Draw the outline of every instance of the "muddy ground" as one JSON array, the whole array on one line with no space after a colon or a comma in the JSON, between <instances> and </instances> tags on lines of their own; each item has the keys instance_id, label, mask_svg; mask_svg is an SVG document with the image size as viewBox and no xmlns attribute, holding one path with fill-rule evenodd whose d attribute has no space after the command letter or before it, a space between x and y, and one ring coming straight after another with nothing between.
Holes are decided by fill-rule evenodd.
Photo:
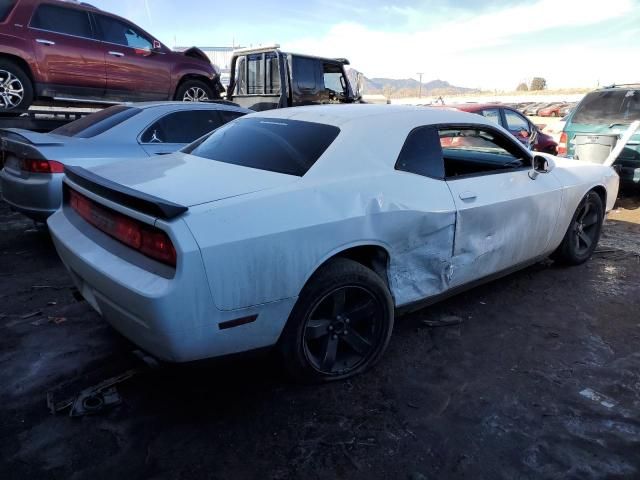
<instances>
[{"instance_id":1,"label":"muddy ground","mask_svg":"<svg viewBox=\"0 0 640 480\"><path fill-rule=\"evenodd\" d=\"M351 381L324 386L304 387L289 384L272 357L245 358L186 367L162 366L140 375L117 387L123 403L98 415L76 418L48 413L45 396L53 388L58 399L143 363L132 353L135 348L104 323L87 304L74 299L71 283L55 253L47 233L0 205L0 473L3 479L47 478L262 479L401 479L640 478L640 196L624 198L608 223L599 253L584 266L563 269L547 261L399 320L387 353L378 368ZM455 315L464 321L459 325L431 329L422 322Z\"/></svg>"}]
</instances>

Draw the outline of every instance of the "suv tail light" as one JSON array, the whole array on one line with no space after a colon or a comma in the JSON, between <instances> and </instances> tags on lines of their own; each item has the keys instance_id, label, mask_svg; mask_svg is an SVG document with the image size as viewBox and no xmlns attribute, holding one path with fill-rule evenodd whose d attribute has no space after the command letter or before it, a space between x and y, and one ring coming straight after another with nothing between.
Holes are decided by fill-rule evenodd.
<instances>
[{"instance_id":1,"label":"suv tail light","mask_svg":"<svg viewBox=\"0 0 640 480\"><path fill-rule=\"evenodd\" d=\"M566 156L568 150L567 146L568 142L568 136L566 132L562 132L557 148L557 152L558 156Z\"/></svg>"},{"instance_id":2,"label":"suv tail light","mask_svg":"<svg viewBox=\"0 0 640 480\"><path fill-rule=\"evenodd\" d=\"M68 188L70 206L86 221L103 232L139 252L162 263L175 267L177 258L175 249L168 235L163 231L116 212L106 207L99 205L83 195Z\"/></svg>"},{"instance_id":3,"label":"suv tail light","mask_svg":"<svg viewBox=\"0 0 640 480\"><path fill-rule=\"evenodd\" d=\"M45 173L49 174L56 173L64 173L64 165L61 163L53 160L31 159L22 159L20 165L21 170L26 172L35 173Z\"/></svg>"}]
</instances>

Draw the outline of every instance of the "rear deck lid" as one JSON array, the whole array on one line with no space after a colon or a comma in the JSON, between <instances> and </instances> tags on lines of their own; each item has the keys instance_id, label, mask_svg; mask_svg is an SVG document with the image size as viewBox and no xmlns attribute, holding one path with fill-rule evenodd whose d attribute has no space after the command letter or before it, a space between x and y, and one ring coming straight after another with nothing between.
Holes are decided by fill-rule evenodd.
<instances>
[{"instance_id":1,"label":"rear deck lid","mask_svg":"<svg viewBox=\"0 0 640 480\"><path fill-rule=\"evenodd\" d=\"M188 207L263 190L283 186L298 180L295 176L282 174L214 161L178 152L170 155L131 160L124 160L92 168L89 173L117 185L121 185L131 190L176 204Z\"/></svg>"}]
</instances>

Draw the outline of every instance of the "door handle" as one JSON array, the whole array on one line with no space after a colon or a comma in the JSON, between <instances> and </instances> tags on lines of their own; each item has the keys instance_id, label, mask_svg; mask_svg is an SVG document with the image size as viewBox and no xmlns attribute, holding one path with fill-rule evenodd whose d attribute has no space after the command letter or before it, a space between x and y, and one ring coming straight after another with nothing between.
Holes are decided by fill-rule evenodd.
<instances>
[{"instance_id":1,"label":"door handle","mask_svg":"<svg viewBox=\"0 0 640 480\"><path fill-rule=\"evenodd\" d=\"M125 56L124 53L120 52L113 51L109 51L108 54L117 57L123 57Z\"/></svg>"},{"instance_id":2,"label":"door handle","mask_svg":"<svg viewBox=\"0 0 640 480\"><path fill-rule=\"evenodd\" d=\"M55 45L55 42L49 40L43 39L36 39L35 41L40 44L51 46Z\"/></svg>"},{"instance_id":3,"label":"door handle","mask_svg":"<svg viewBox=\"0 0 640 480\"><path fill-rule=\"evenodd\" d=\"M474 192L466 191L459 194L459 198L464 201L471 201L476 199L478 197L477 196Z\"/></svg>"}]
</instances>

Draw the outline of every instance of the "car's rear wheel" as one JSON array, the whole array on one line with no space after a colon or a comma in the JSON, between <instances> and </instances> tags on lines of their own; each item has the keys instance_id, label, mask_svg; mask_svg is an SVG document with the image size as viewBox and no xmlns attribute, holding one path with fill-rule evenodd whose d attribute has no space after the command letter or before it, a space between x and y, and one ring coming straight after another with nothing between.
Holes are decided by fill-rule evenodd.
<instances>
[{"instance_id":1,"label":"car's rear wheel","mask_svg":"<svg viewBox=\"0 0 640 480\"><path fill-rule=\"evenodd\" d=\"M356 262L345 258L337 258L320 268L304 288L291 314L279 343L285 367L296 380L308 383L323 382L344 379L363 372L371 367L379 360L387 346L393 328L394 318L393 302L386 284L375 272Z\"/></svg>"},{"instance_id":2,"label":"car's rear wheel","mask_svg":"<svg viewBox=\"0 0 640 480\"><path fill-rule=\"evenodd\" d=\"M10 113L28 109L33 101L33 87L31 81L26 73L15 62L5 59L0 59L0 113Z\"/></svg>"},{"instance_id":3,"label":"car's rear wheel","mask_svg":"<svg viewBox=\"0 0 640 480\"><path fill-rule=\"evenodd\" d=\"M577 209L573 217L568 230L561 244L552 256L556 260L562 263L572 265L578 265L583 263L591 257L598 243L600 237L604 216L604 207L601 197L594 191L590 191L582 200Z\"/></svg>"},{"instance_id":4,"label":"car's rear wheel","mask_svg":"<svg viewBox=\"0 0 640 480\"><path fill-rule=\"evenodd\" d=\"M199 80L187 80L180 85L176 93L176 100L190 102L203 102L214 98L214 93L213 88L204 82Z\"/></svg>"}]
</instances>

